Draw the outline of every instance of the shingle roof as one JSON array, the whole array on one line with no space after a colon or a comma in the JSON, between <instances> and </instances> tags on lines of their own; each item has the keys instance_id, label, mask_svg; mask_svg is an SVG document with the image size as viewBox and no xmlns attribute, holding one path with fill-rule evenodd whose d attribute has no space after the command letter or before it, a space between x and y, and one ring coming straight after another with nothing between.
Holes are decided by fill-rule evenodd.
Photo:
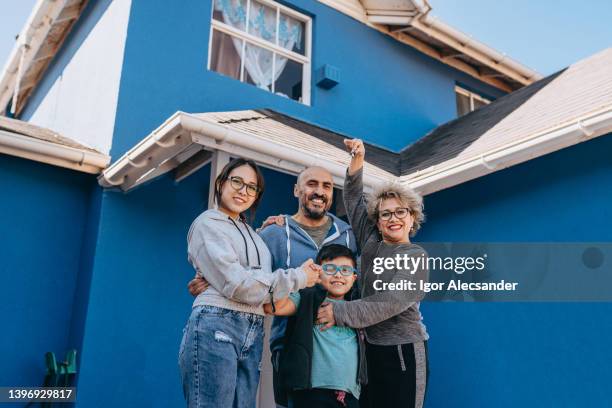
<instances>
[{"instance_id":1,"label":"shingle roof","mask_svg":"<svg viewBox=\"0 0 612 408\"><path fill-rule=\"evenodd\" d=\"M576 121L590 114L612 107L612 47L528 86L502 97L488 105L437 128L401 152L401 174L406 175L441 164L448 165L470 158L477 157L494 149Z\"/></svg>"}]
</instances>

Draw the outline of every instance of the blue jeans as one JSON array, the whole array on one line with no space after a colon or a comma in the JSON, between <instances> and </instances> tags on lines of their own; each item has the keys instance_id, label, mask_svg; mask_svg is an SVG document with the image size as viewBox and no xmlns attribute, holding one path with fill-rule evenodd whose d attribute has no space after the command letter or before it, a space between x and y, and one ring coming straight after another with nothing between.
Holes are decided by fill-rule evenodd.
<instances>
[{"instance_id":1,"label":"blue jeans","mask_svg":"<svg viewBox=\"0 0 612 408\"><path fill-rule=\"evenodd\" d=\"M179 363L184 395L189 408L236 408L255 407L263 345L263 316L210 306L198 306L193 309L185 329L179 352Z\"/></svg>"}]
</instances>

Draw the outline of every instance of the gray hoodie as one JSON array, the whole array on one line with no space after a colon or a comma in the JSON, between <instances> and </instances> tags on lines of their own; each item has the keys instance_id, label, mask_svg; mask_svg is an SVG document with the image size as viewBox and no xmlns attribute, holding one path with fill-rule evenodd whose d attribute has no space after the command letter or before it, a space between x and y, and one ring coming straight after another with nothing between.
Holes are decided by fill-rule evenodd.
<instances>
[{"instance_id":1,"label":"gray hoodie","mask_svg":"<svg viewBox=\"0 0 612 408\"><path fill-rule=\"evenodd\" d=\"M209 282L210 287L196 297L193 306L206 305L215 306L242 312L264 315L263 304L285 297L290 293L306 287L307 275L301 268L272 271L272 258L264 241L245 223L239 220L233 220L226 214L216 209L210 209L201 214L192 224L188 236L188 258L198 274Z\"/></svg>"}]
</instances>

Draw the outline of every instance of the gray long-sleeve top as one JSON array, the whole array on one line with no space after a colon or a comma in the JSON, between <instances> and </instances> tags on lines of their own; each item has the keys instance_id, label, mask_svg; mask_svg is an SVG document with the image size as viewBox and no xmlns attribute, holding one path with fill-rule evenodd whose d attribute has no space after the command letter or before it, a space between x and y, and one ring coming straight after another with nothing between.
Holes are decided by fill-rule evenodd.
<instances>
[{"instance_id":1,"label":"gray long-sleeve top","mask_svg":"<svg viewBox=\"0 0 612 408\"><path fill-rule=\"evenodd\" d=\"M368 218L362 183L362 169L352 176L347 173L344 184L343 197L348 217L361 251L361 299L348 302L337 302L333 304L334 317L337 325L364 329L368 343L380 345L394 345L418 342L429 338L419 310L419 302L425 294L418 289L420 280L427 281L428 273L426 262L422 262L420 267L407 269L394 267L377 274L373 272L374 258L394 258L398 255L412 257L426 257L425 251L419 246L411 243L401 244L384 243L374 222ZM417 290L376 290L373 283L377 280L389 283L409 281L415 282Z\"/></svg>"},{"instance_id":2,"label":"gray long-sleeve top","mask_svg":"<svg viewBox=\"0 0 612 408\"><path fill-rule=\"evenodd\" d=\"M216 209L210 209L201 214L193 223L188 234L188 259L199 275L204 277L210 284L209 288L197 296L192 307L203 305L215 306L242 312L264 315L263 304L282 298L307 286L307 277L302 268L288 269L272 271L272 260L270 252L262 239L246 223L239 221L234 222L224 213Z\"/></svg>"}]
</instances>

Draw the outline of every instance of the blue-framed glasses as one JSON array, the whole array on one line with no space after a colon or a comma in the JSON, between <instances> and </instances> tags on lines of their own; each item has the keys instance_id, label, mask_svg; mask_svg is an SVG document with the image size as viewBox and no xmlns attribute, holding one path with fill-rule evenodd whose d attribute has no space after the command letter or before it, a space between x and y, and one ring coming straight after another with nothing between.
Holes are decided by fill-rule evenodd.
<instances>
[{"instance_id":1,"label":"blue-framed glasses","mask_svg":"<svg viewBox=\"0 0 612 408\"><path fill-rule=\"evenodd\" d=\"M339 265L328 263L322 265L322 269L325 274L332 276L339 272L343 276L351 276L356 273L356 269L353 266Z\"/></svg>"}]
</instances>

